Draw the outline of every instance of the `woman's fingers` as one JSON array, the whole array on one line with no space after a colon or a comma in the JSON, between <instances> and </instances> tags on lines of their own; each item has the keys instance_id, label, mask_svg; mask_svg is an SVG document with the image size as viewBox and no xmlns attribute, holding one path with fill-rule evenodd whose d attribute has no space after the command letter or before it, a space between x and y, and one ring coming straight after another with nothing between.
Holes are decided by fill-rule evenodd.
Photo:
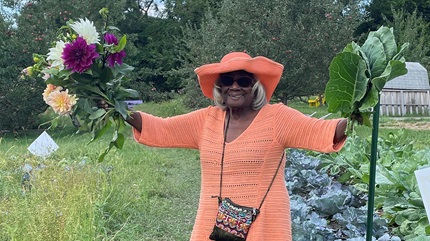
<instances>
[{"instance_id":1,"label":"woman's fingers","mask_svg":"<svg viewBox=\"0 0 430 241\"><path fill-rule=\"evenodd\" d=\"M110 106L108 104L105 100L101 100L97 102L97 107L99 108L106 109Z\"/></svg>"}]
</instances>

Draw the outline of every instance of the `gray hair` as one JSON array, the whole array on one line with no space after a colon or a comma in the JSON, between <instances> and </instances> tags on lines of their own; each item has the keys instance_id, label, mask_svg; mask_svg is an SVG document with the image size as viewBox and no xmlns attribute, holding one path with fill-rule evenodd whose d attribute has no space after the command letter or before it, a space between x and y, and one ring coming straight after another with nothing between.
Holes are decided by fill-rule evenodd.
<instances>
[{"instance_id":1,"label":"gray hair","mask_svg":"<svg viewBox=\"0 0 430 241\"><path fill-rule=\"evenodd\" d=\"M252 94L254 95L254 99L252 103L252 107L254 110L258 110L262 108L267 102L266 97L266 92L264 88L264 87L258 79L253 86L252 89ZM221 85L219 80L217 80L214 86L213 91L214 104L219 107L225 110L227 107L222 96L221 89Z\"/></svg>"}]
</instances>

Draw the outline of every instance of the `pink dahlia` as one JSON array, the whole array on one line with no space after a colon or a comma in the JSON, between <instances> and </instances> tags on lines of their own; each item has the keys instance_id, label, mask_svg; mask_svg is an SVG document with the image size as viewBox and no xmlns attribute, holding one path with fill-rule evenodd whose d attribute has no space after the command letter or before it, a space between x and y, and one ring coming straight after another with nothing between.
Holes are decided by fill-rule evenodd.
<instances>
[{"instance_id":1,"label":"pink dahlia","mask_svg":"<svg viewBox=\"0 0 430 241\"><path fill-rule=\"evenodd\" d=\"M93 44L88 45L84 38L79 37L71 43L66 44L62 54L62 58L67 69L72 69L72 72L82 73L90 68L95 58L99 57L99 55L96 51L96 46Z\"/></svg>"},{"instance_id":2,"label":"pink dahlia","mask_svg":"<svg viewBox=\"0 0 430 241\"><path fill-rule=\"evenodd\" d=\"M124 50L119 51L121 52L113 53L109 54L108 59L107 57L108 65L110 68L114 67L115 63L118 63L120 65L124 64L123 63L122 59L126 56L126 54ZM118 40L115 36L114 34L106 33L104 37L104 41L105 39L106 43L111 44L118 45Z\"/></svg>"},{"instance_id":3,"label":"pink dahlia","mask_svg":"<svg viewBox=\"0 0 430 241\"><path fill-rule=\"evenodd\" d=\"M66 91L53 91L50 95L49 99L48 104L53 108L54 112L60 115L63 115L71 113L72 111L73 106L76 105L78 98L76 98L76 95L72 95L68 93L68 89L64 90Z\"/></svg>"},{"instance_id":4,"label":"pink dahlia","mask_svg":"<svg viewBox=\"0 0 430 241\"><path fill-rule=\"evenodd\" d=\"M62 87L60 86L55 86L51 84L48 84L45 90L44 89L43 98L45 102L45 103L49 104L50 98L51 93L55 91L61 91L62 89Z\"/></svg>"}]
</instances>

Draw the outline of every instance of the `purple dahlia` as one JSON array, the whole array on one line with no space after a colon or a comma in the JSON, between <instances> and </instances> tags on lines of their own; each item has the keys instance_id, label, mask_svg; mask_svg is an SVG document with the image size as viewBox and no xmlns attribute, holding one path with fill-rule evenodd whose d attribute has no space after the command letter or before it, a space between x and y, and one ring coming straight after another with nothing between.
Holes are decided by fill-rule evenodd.
<instances>
[{"instance_id":1,"label":"purple dahlia","mask_svg":"<svg viewBox=\"0 0 430 241\"><path fill-rule=\"evenodd\" d=\"M90 68L95 58L99 57L99 55L96 51L96 45L92 44L88 45L84 38L79 37L71 43L66 44L63 51L62 56L63 61L64 59L64 64L67 69L72 69L72 72L82 73Z\"/></svg>"},{"instance_id":2,"label":"purple dahlia","mask_svg":"<svg viewBox=\"0 0 430 241\"><path fill-rule=\"evenodd\" d=\"M114 53L110 53L107 58L109 68L110 67L114 67L115 63L117 63L120 65L124 64L123 63L122 59L126 56L126 54L124 50L119 51L121 52ZM115 36L114 34L106 33L104 37L104 41L105 39L106 43L111 44L118 45L118 40Z\"/></svg>"}]
</instances>

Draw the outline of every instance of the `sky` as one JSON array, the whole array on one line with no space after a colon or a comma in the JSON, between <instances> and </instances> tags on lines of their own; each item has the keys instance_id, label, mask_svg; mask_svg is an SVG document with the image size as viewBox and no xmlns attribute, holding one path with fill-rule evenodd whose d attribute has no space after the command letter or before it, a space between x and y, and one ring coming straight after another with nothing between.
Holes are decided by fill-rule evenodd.
<instances>
[{"instance_id":1,"label":"sky","mask_svg":"<svg viewBox=\"0 0 430 241\"><path fill-rule=\"evenodd\" d=\"M149 16L158 17L160 17L159 14L158 12L157 14L153 8L151 8L148 13ZM162 11L164 10L164 3L160 2L161 1L156 1L159 10Z\"/></svg>"}]
</instances>

